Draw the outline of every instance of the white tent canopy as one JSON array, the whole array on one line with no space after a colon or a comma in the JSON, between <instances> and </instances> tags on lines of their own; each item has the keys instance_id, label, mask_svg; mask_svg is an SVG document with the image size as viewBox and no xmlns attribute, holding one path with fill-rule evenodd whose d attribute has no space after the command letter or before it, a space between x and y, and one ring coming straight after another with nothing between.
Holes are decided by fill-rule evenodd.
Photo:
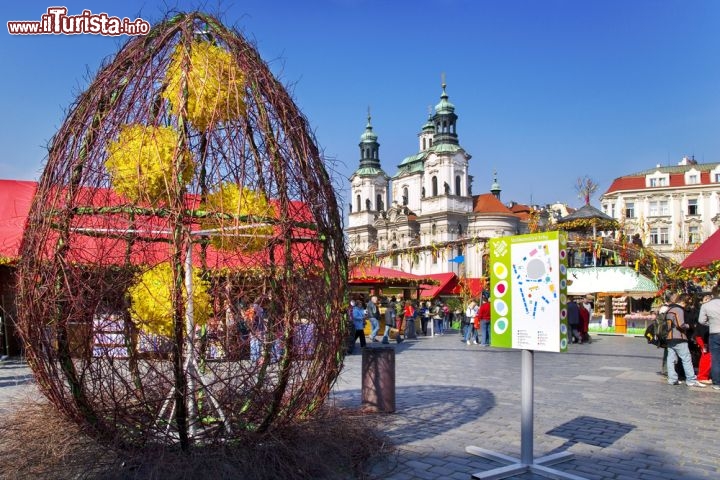
<instances>
[{"instance_id":1,"label":"white tent canopy","mask_svg":"<svg viewBox=\"0 0 720 480\"><path fill-rule=\"evenodd\" d=\"M657 294L658 287L654 281L626 266L611 266L607 267L568 268L567 276L568 284L568 295L582 295L590 293L602 293L629 296L634 298L653 297Z\"/></svg>"}]
</instances>

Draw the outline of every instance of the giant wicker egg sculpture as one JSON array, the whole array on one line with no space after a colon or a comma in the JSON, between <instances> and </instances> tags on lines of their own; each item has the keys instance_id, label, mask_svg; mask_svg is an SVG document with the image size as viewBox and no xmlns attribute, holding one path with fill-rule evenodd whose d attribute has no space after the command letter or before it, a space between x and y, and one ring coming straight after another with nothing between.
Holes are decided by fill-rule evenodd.
<instances>
[{"instance_id":1,"label":"giant wicker egg sculpture","mask_svg":"<svg viewBox=\"0 0 720 480\"><path fill-rule=\"evenodd\" d=\"M29 360L42 391L61 411L100 436L136 446L151 444L190 446L243 438L244 433L266 431L310 415L321 406L341 368L343 342L346 337L342 300L347 265L340 220L333 188L306 119L256 51L241 35L203 13L178 14L153 27L148 35L130 40L78 98L51 144L47 165L40 180L23 241L18 276L19 325Z\"/></svg>"}]
</instances>

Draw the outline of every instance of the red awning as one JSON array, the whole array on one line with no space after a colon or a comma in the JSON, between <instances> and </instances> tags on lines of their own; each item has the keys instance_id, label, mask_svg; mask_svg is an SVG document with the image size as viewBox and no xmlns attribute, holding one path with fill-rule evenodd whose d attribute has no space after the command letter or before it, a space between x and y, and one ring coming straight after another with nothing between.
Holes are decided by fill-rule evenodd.
<instances>
[{"instance_id":1,"label":"red awning","mask_svg":"<svg viewBox=\"0 0 720 480\"><path fill-rule=\"evenodd\" d=\"M422 284L434 284L437 282L429 276L421 276L406 272L378 266L356 266L351 270L348 281L349 285L377 285L400 286L418 286Z\"/></svg>"},{"instance_id":2,"label":"red awning","mask_svg":"<svg viewBox=\"0 0 720 480\"><path fill-rule=\"evenodd\" d=\"M681 263L681 267L686 268L705 267L716 261L720 261L720 230L718 230L706 240L692 253Z\"/></svg>"},{"instance_id":3,"label":"red awning","mask_svg":"<svg viewBox=\"0 0 720 480\"><path fill-rule=\"evenodd\" d=\"M438 285L430 286L424 286L420 291L420 299L434 299L438 296L444 294L450 294L445 292L451 290L457 283L457 277L455 273L448 273L434 274L426 275L440 283Z\"/></svg>"},{"instance_id":4,"label":"red awning","mask_svg":"<svg viewBox=\"0 0 720 480\"><path fill-rule=\"evenodd\" d=\"M483 278L466 278L458 281L457 284L446 294L457 295L461 295L464 289L468 290L471 297L479 297L481 293L486 287L486 280Z\"/></svg>"},{"instance_id":5,"label":"red awning","mask_svg":"<svg viewBox=\"0 0 720 480\"><path fill-rule=\"evenodd\" d=\"M19 249L27 217L37 186L37 182L9 180L0 180L0 257L16 260L19 256Z\"/></svg>"},{"instance_id":6,"label":"red awning","mask_svg":"<svg viewBox=\"0 0 720 480\"><path fill-rule=\"evenodd\" d=\"M72 262L106 265L124 264L128 245L122 234L131 231L138 231L151 240L134 240L130 253L131 263L153 265L170 260L172 253L168 232L172 231L167 217L148 216L129 219L127 215L113 213L76 215L72 219L68 256ZM37 182L0 180L0 259L17 260L27 218L37 187ZM238 252L233 249L224 250L210 245L205 252L205 260L208 268L262 268L273 263L283 264L285 250L276 251L273 259L269 259L269 253L263 250L253 253ZM296 262L305 265L318 264L320 245L312 239L318 234L310 229L299 227L293 230L293 237L308 239L308 241L292 242L291 253ZM102 188L81 188L76 195L76 204L89 209L100 207L125 205L126 201L110 189ZM291 201L288 206L290 217L300 222L312 223L312 214L307 205L301 202ZM57 189L45 201L57 203L64 201L63 189ZM192 209L199 207L199 197L195 195L186 195L187 208ZM199 265L202 247L196 243L193 247L193 261ZM45 239L46 248L51 249L57 232L51 231ZM203 229L202 223L195 223L194 230Z\"/></svg>"}]
</instances>

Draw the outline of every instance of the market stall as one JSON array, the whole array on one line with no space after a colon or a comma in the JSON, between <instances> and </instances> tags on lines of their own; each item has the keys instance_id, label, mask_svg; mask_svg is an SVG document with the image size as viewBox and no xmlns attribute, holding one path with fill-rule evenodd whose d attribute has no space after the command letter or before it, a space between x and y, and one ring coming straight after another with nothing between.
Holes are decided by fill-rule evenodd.
<instances>
[{"instance_id":1,"label":"market stall","mask_svg":"<svg viewBox=\"0 0 720 480\"><path fill-rule=\"evenodd\" d=\"M643 329L650 317L649 308L645 308L648 301L643 299L655 298L658 291L658 286L654 281L631 268L626 266L608 266L608 267L568 268L568 296L575 296L592 294L596 297L595 302L594 314L590 324L590 330L595 332L624 334L629 333L637 333L639 329Z\"/></svg>"}]
</instances>

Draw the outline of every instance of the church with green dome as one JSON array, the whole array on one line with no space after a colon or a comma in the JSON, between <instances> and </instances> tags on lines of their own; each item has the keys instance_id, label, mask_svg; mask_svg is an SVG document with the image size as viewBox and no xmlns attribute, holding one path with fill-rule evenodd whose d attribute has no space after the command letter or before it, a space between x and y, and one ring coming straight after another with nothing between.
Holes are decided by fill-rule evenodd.
<instances>
[{"instance_id":1,"label":"church with green dome","mask_svg":"<svg viewBox=\"0 0 720 480\"><path fill-rule=\"evenodd\" d=\"M471 156L461 145L458 137L456 106L448 100L447 85L443 82L440 100L418 132L418 151L401 160L391 175L383 169L379 151L380 144L369 117L359 142L360 156L359 165L350 178L350 204L346 230L351 261L361 262L369 260L378 265L421 275L451 273L468 278L483 277L483 259L488 238L525 233L527 225L500 201L501 190L496 177L489 192L477 195L472 192L472 177L469 173ZM395 162L386 162L386 168Z\"/></svg>"}]
</instances>

